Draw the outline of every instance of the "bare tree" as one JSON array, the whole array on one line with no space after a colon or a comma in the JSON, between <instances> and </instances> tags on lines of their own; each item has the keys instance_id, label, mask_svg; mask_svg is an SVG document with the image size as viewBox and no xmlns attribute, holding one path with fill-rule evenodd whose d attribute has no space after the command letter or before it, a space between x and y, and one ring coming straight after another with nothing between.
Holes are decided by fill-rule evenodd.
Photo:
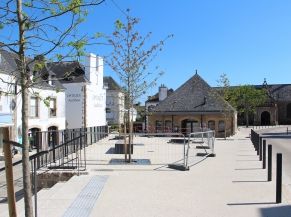
<instances>
[{"instance_id":1,"label":"bare tree","mask_svg":"<svg viewBox=\"0 0 291 217\"><path fill-rule=\"evenodd\" d=\"M129 151L128 149L129 157L129 163L131 160L131 146L133 138L132 134L133 132L133 125L132 114L134 105L139 97L146 93L146 91L156 83L158 77L162 75L163 71L159 71L159 67L150 68L152 62L157 55L163 48L165 41L174 36L173 35L169 35L157 43L152 45L147 44L151 37L152 33L150 32L143 36L136 28L136 26L140 21L140 19L129 16L129 10L127 10L126 15L125 22L118 20L115 23L115 30L111 36L105 36L108 44L112 46L112 52L106 60L107 63L118 76L124 88L125 100L125 107L127 112L126 123L129 127Z\"/></svg>"},{"instance_id":2,"label":"bare tree","mask_svg":"<svg viewBox=\"0 0 291 217\"><path fill-rule=\"evenodd\" d=\"M45 0L2 0L0 3L0 37L2 41L0 45L0 49L5 49L14 54L17 61L18 71L18 75L15 75L15 80L19 81L22 103L22 140L23 146L22 150L23 170L24 199L25 205L25 216L29 217L33 216L32 198L30 174L29 155L28 126L28 92L35 82L31 77L31 67L38 67L39 72L44 64L40 62L38 58L27 58L29 55L46 57L52 59L62 60L67 57L74 57L84 55L83 49L87 42L88 38L86 35L78 35L77 28L84 21L87 14L86 9L91 6L95 6L101 4L105 0L53 0L49 1Z\"/></svg>"}]
</instances>

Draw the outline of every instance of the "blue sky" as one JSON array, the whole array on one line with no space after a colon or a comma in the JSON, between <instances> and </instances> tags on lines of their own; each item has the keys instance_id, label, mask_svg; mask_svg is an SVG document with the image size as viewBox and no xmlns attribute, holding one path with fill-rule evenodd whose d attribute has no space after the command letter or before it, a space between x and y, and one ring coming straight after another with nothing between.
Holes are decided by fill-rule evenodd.
<instances>
[{"instance_id":1,"label":"blue sky","mask_svg":"<svg viewBox=\"0 0 291 217\"><path fill-rule=\"evenodd\" d=\"M166 72L158 81L158 85L162 83L171 88L176 89L193 75L197 69L199 74L212 86L216 86L220 75L226 72L232 85L245 84L261 84L266 77L268 83L291 83L291 0L164 0L114 0L118 7L111 0L107 0L101 5L90 9L88 18L79 30L82 33L94 34L99 31L109 35L114 29L114 20L123 19L124 15L120 10L131 9L131 15L142 19L138 27L141 33L153 32L151 43L157 42L169 34L174 34L173 38L166 43L164 49L154 61L153 66L157 65ZM99 54L106 54L108 48L100 46L89 46L86 51ZM116 77L109 67L105 67L105 74ZM154 87L145 95L151 95L155 93L158 87ZM59 20L60 25L66 21Z\"/></svg>"},{"instance_id":2,"label":"blue sky","mask_svg":"<svg viewBox=\"0 0 291 217\"><path fill-rule=\"evenodd\" d=\"M197 68L199 74L211 85L217 85L217 80L222 73L226 73L232 85L245 84L261 84L266 77L268 83L291 83L291 1L251 0L191 0L186 1L170 0L114 0L122 10L131 9L131 15L141 18L139 26L141 32L145 33L149 31L153 32L152 42L158 41L169 34L175 34L173 38L166 43L164 51L157 58L154 64L158 64L166 72L159 80L159 84L163 83L170 87L175 89L192 76ZM110 33L113 29L112 23L117 19L125 15L109 0L104 4L94 9L88 18L87 26L93 25L95 31ZM87 51L102 53L102 48L89 47ZM106 75L112 75L110 69L106 68ZM158 87L148 93L153 94Z\"/></svg>"}]
</instances>

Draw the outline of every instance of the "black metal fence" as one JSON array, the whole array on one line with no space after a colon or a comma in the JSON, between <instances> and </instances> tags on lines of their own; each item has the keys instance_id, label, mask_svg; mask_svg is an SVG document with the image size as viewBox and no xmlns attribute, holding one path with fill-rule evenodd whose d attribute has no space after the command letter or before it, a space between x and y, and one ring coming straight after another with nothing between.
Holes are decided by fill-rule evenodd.
<instances>
[{"instance_id":1,"label":"black metal fence","mask_svg":"<svg viewBox=\"0 0 291 217\"><path fill-rule=\"evenodd\" d=\"M108 126L99 126L97 127L90 127L86 128L70 129L54 131L46 131L30 133L29 135L31 148L32 150L36 150L36 153L47 151L47 153L37 158L37 168L46 167L50 169L79 169L86 168L86 147L102 139L108 135Z\"/></svg>"}]
</instances>

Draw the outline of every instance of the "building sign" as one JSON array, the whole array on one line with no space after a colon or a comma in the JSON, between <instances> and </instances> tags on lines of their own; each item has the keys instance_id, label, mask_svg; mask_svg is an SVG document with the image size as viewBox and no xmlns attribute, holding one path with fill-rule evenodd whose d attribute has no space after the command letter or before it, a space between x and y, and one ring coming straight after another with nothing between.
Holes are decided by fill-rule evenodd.
<instances>
[{"instance_id":1,"label":"building sign","mask_svg":"<svg viewBox=\"0 0 291 217\"><path fill-rule=\"evenodd\" d=\"M98 94L100 95L94 95L93 94L92 99L94 103L94 107L99 108L105 107L104 106L104 95L102 94Z\"/></svg>"},{"instance_id":2,"label":"building sign","mask_svg":"<svg viewBox=\"0 0 291 217\"><path fill-rule=\"evenodd\" d=\"M78 93L69 93L65 96L67 97L67 101L71 103L74 102L80 102L81 100L82 95Z\"/></svg>"}]
</instances>

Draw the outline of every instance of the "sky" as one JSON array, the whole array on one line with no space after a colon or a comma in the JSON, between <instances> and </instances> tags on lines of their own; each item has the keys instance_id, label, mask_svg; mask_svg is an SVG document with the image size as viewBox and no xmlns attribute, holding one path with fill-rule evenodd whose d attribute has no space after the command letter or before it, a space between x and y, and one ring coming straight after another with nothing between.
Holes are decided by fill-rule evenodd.
<instances>
[{"instance_id":1,"label":"sky","mask_svg":"<svg viewBox=\"0 0 291 217\"><path fill-rule=\"evenodd\" d=\"M153 33L152 41L156 42L170 34L174 34L173 38L167 41L162 52L157 57L154 64L158 64L166 73L159 79L158 84L164 84L168 87L175 89L195 74L195 70L212 86L217 86L217 81L222 73L226 73L231 85L248 84L262 84L265 77L268 83L291 83L291 1L287 0L218 0L116 0L107 0L105 4L97 7L90 13L86 24L89 32L89 26L94 26L94 30L101 32L110 33L113 29L113 22L117 19L123 19L122 10L131 9L131 15L141 19L139 26L141 32L145 34L149 31ZM86 49L91 52L102 53L101 48L91 48ZM107 67L105 74L114 76L113 72ZM156 87L146 95L154 94L158 87Z\"/></svg>"},{"instance_id":2,"label":"sky","mask_svg":"<svg viewBox=\"0 0 291 217\"><path fill-rule=\"evenodd\" d=\"M217 86L217 81L222 73L227 74L231 85L248 84L262 84L265 77L269 84L280 83L291 83L291 0L285 0L167 0L106 0L103 4L90 9L86 22L78 29L82 33L92 35L97 32L101 32L105 34L111 34L114 29L114 23L117 19L124 20L124 11L129 8L132 16L140 18L138 29L144 35L149 32L153 33L150 43L154 44L170 34L174 34L174 37L167 41L162 52L156 58L152 64L161 68L165 73L158 81L157 86L149 90L146 96L156 93L160 84L164 84L169 88L176 89L195 74L196 69L201 77L212 86ZM108 48L100 46L87 46L86 51L102 55L106 55ZM117 79L116 75L109 67L105 66L105 75L110 75ZM60 25L65 21L58 20Z\"/></svg>"}]
</instances>

